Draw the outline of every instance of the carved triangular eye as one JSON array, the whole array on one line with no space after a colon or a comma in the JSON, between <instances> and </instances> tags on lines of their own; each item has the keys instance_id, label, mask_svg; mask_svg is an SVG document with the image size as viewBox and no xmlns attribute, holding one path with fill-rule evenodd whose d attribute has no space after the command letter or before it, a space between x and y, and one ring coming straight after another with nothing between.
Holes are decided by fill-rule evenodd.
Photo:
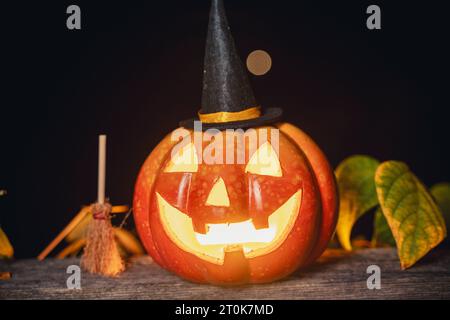
<instances>
[{"instance_id":1,"label":"carved triangular eye","mask_svg":"<svg viewBox=\"0 0 450 320\"><path fill-rule=\"evenodd\" d=\"M163 171L167 173L184 172L198 172L198 158L197 153L195 147L193 143L190 143L180 148L172 150L171 159Z\"/></svg>"},{"instance_id":2,"label":"carved triangular eye","mask_svg":"<svg viewBox=\"0 0 450 320\"><path fill-rule=\"evenodd\" d=\"M278 156L272 146L269 142L264 142L252 156L249 161L246 167L245 172L261 175L280 177L282 176L282 172Z\"/></svg>"},{"instance_id":3,"label":"carved triangular eye","mask_svg":"<svg viewBox=\"0 0 450 320\"><path fill-rule=\"evenodd\" d=\"M228 195L226 186L224 180L220 177L219 180L215 182L208 196L206 203L207 207L208 206L230 207L230 203Z\"/></svg>"}]
</instances>

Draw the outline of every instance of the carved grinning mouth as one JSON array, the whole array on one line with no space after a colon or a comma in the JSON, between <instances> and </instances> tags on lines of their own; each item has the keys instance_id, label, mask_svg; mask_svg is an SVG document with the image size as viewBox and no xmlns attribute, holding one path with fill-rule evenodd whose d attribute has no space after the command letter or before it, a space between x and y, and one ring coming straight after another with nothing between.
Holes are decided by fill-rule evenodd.
<instances>
[{"instance_id":1,"label":"carved grinning mouth","mask_svg":"<svg viewBox=\"0 0 450 320\"><path fill-rule=\"evenodd\" d=\"M268 228L260 229L255 228L251 219L249 220L237 223L207 224L207 232L204 234L196 233L193 227L191 218L171 205L157 192L156 193L161 222L167 235L178 247L199 257L210 262L221 265L224 263L225 253L231 251L242 250L246 258L251 258L269 253L276 249L284 242L291 230L298 216L302 198L302 190L300 189L294 194L283 204L268 217Z\"/></svg>"}]
</instances>

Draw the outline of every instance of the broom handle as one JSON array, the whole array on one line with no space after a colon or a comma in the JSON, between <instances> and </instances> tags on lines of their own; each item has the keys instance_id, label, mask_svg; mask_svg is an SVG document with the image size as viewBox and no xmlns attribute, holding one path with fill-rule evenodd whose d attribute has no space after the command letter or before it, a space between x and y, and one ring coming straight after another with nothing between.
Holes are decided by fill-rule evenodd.
<instances>
[{"instance_id":1,"label":"broom handle","mask_svg":"<svg viewBox=\"0 0 450 320\"><path fill-rule=\"evenodd\" d=\"M99 138L98 164L98 191L97 202L101 204L105 204L105 191L106 169L106 139L107 139L106 135L100 135Z\"/></svg>"},{"instance_id":2,"label":"broom handle","mask_svg":"<svg viewBox=\"0 0 450 320\"><path fill-rule=\"evenodd\" d=\"M73 230L83 219L90 211L90 205L82 209L57 236L39 255L37 258L40 261L44 260L49 253ZM129 211L129 207L125 205L120 206L112 206L112 213L124 213Z\"/></svg>"}]
</instances>

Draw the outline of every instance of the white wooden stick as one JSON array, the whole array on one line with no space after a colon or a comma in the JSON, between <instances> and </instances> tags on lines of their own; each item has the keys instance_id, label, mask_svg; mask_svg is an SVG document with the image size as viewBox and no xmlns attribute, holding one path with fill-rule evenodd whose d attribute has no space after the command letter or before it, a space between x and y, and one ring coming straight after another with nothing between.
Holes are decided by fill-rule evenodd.
<instances>
[{"instance_id":1,"label":"white wooden stick","mask_svg":"<svg viewBox=\"0 0 450 320\"><path fill-rule=\"evenodd\" d=\"M101 204L105 204L105 190L106 168L106 135L100 135L99 138L99 144L98 167L98 193L97 202Z\"/></svg>"}]
</instances>

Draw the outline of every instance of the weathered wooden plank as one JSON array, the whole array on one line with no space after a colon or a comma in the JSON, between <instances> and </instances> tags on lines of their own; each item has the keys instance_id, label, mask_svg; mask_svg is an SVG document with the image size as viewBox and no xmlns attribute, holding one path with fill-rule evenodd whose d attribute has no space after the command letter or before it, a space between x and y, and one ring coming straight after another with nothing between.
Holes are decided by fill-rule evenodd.
<instances>
[{"instance_id":1,"label":"weathered wooden plank","mask_svg":"<svg viewBox=\"0 0 450 320\"><path fill-rule=\"evenodd\" d=\"M211 299L388 299L450 299L450 251L436 251L409 270L401 271L395 249L367 249L348 254L338 251L330 251L313 266L307 270L299 271L289 278L275 283L262 285L250 285L232 288L223 288L207 285L199 285L184 281L160 268L147 257L138 258L117 280L82 273L81 290L70 290L66 288L67 266L80 263L78 259L55 260L51 259L40 262L33 260L20 260L10 263L0 262L0 271L12 271L12 279L0 281L0 299ZM367 267L374 264L381 268L381 290L367 290Z\"/></svg>"}]
</instances>

